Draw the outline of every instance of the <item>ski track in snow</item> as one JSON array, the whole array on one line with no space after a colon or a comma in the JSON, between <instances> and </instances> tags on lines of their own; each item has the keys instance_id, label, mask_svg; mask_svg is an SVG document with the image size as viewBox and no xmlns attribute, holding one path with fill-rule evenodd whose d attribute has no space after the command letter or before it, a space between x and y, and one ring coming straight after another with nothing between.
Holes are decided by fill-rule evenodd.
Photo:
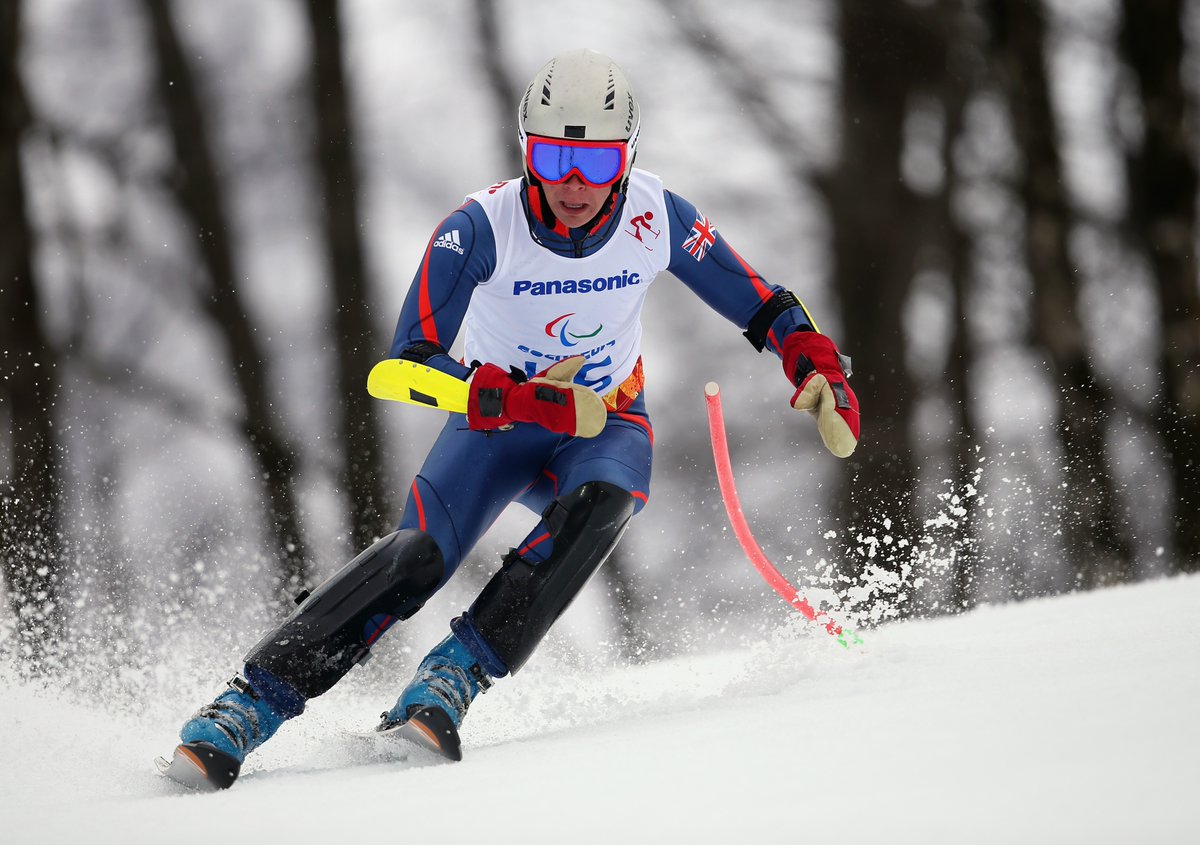
<instances>
[{"instance_id":1,"label":"ski track in snow","mask_svg":"<svg viewBox=\"0 0 1200 845\"><path fill-rule=\"evenodd\" d=\"M865 633L865 647L850 654L822 635L788 628L747 649L614 669L538 671L536 664L477 701L464 728L464 763L437 763L405 747L362 734L390 701L339 686L249 759L236 786L219 794L183 794L153 771L152 756L170 752L179 723L198 705L192 685L137 712L80 694L58 694L1 674L0 707L0 839L7 843L211 843L215 841L322 843L353 841L532 843L722 843L762 839L778 843L1193 843L1200 842L1200 724L1194 715L1200 689L1200 576L976 610L961 617L890 625Z\"/></svg>"}]
</instances>

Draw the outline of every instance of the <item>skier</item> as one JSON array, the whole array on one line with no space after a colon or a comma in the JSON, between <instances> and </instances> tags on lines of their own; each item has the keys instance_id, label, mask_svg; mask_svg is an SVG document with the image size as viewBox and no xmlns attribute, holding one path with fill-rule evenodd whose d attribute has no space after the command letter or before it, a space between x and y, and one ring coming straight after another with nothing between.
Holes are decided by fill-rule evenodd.
<instances>
[{"instance_id":1,"label":"skier","mask_svg":"<svg viewBox=\"0 0 1200 845\"><path fill-rule=\"evenodd\" d=\"M525 174L471 195L434 231L403 306L390 355L451 374L470 384L467 414L451 414L410 488L398 530L374 544L324 583L246 655L242 674L184 725L171 774L221 787L232 783L244 758L344 676L390 625L415 613L447 580L507 504L518 500L540 516L531 533L511 552L468 610L450 622L450 634L430 652L379 727L402 732L454 760L461 757L458 729L474 697L525 664L545 634L615 547L630 519L645 506L649 493L653 432L643 393L640 315L648 287L666 269L708 305L739 327L756 350L768 349L782 359L795 408L818 414L820 434L831 451L844 458L858 442L859 412L844 358L791 292L762 278L722 237L707 217L648 172L633 167L640 130L640 109L624 73L610 58L589 49L557 55L537 73L519 103L519 138ZM465 365L446 352L465 325Z\"/></svg>"}]
</instances>

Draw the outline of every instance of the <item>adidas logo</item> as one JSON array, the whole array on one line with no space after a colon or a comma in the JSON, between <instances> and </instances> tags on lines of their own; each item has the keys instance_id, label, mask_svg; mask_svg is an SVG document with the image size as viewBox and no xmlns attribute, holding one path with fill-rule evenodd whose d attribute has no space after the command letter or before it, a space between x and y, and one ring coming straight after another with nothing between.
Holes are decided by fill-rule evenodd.
<instances>
[{"instance_id":1,"label":"adidas logo","mask_svg":"<svg viewBox=\"0 0 1200 845\"><path fill-rule=\"evenodd\" d=\"M463 256L464 251L460 243L460 235L459 230L455 229L438 237L433 244L433 248L447 248L452 250Z\"/></svg>"}]
</instances>

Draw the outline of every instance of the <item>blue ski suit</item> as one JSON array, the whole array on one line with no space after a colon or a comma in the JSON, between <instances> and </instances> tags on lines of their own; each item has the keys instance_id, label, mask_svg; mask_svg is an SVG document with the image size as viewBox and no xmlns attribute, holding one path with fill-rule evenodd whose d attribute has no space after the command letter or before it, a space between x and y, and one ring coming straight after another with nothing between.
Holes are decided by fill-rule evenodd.
<instances>
[{"instance_id":1,"label":"blue ski suit","mask_svg":"<svg viewBox=\"0 0 1200 845\"><path fill-rule=\"evenodd\" d=\"M654 433L639 379L626 381L621 401L611 405L606 426L598 436L588 439L556 434L532 424L518 424L506 432L470 431L465 415L451 414L410 488L399 528L425 530L435 539L445 563L440 589L510 501L518 501L542 515L553 500L589 482L608 482L634 497L634 514L643 508L649 497ZM671 249L666 269L714 310L745 331L754 346L780 355L785 338L794 331L816 329L804 307L784 288L766 282L726 241L692 203L669 191L662 191L668 220L643 221L625 208L626 194L615 194L609 213L589 230L548 225L523 179L519 196L528 226L515 237L529 237L560 270L563 256L579 260L581 270L615 238L666 237ZM494 278L500 258L512 250L513 229L499 232L480 203L470 199L441 222L431 237L402 309L389 355L417 360L460 378L469 377L468 362L455 361L446 351L459 333L473 296L484 282L512 284L514 293L527 291L530 281ZM516 549L518 556L534 565L551 557L555 539L543 516ZM545 347L551 326L518 346L529 360L491 361L504 368L515 365L530 375L554 363L535 350ZM569 317L582 327L595 325L575 299ZM563 358L585 345L563 334ZM604 393L612 384L588 384L586 365L575 380Z\"/></svg>"}]
</instances>

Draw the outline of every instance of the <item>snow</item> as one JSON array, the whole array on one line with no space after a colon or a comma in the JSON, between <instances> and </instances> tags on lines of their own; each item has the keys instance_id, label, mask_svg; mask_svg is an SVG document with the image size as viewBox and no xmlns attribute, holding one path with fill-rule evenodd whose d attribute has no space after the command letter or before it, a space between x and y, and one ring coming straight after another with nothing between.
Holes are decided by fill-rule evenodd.
<instances>
[{"instance_id":1,"label":"snow","mask_svg":"<svg viewBox=\"0 0 1200 845\"><path fill-rule=\"evenodd\" d=\"M178 723L199 703L189 683L164 684L165 692L130 709L110 694L48 689L4 675L0 699L0 810L6 843L109 842L213 843L217 841L315 843L374 840L501 843L722 842L764 839L772 842L1179 843L1200 841L1194 797L1200 784L1200 725L1194 715L1200 688L1200 576L985 608L956 618L890 624L865 633L865 646L852 652L796 623L741 649L596 670L530 666L477 701L464 728L465 761L439 764L363 733L386 703L362 691L353 675L249 759L235 788L219 794L182 794L154 772L150 758L171 748Z\"/></svg>"}]
</instances>

